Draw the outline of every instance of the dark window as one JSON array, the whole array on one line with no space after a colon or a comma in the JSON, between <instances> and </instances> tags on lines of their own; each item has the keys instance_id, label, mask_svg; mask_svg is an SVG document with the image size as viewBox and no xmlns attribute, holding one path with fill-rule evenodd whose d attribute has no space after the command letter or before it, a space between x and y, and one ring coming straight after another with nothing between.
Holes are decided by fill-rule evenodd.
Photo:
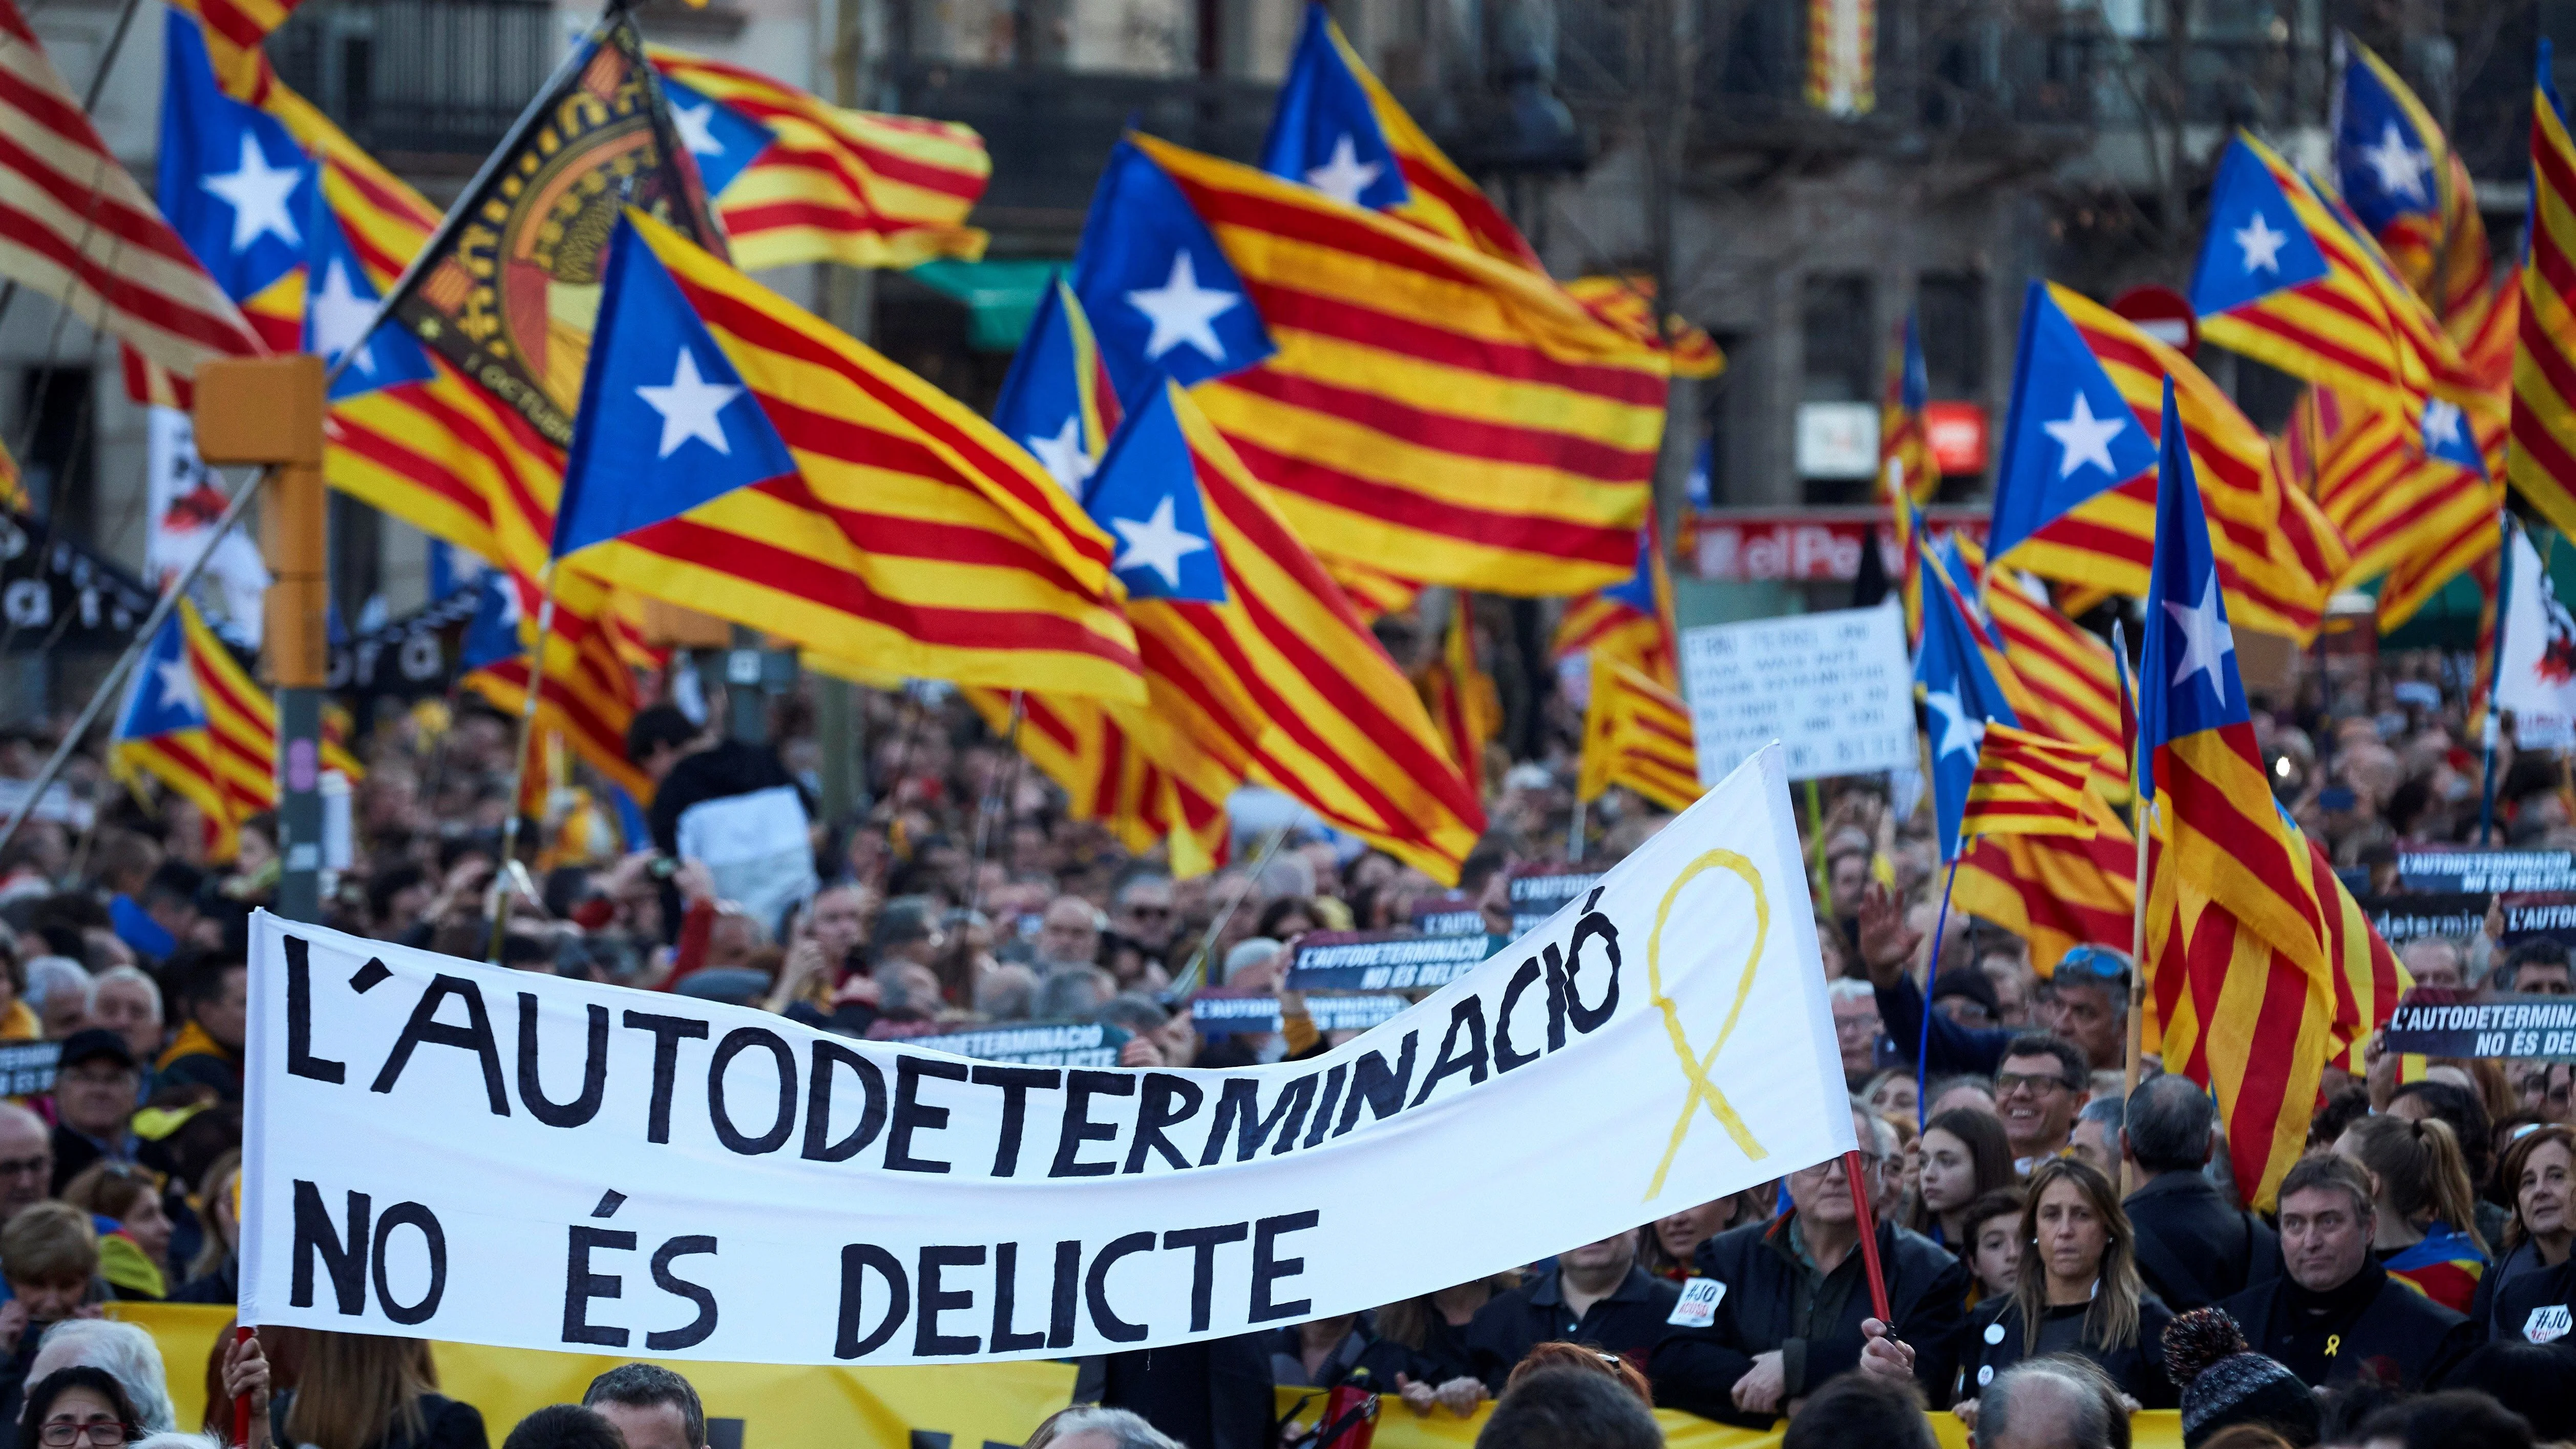
<instances>
[{"instance_id":1,"label":"dark window","mask_svg":"<svg viewBox=\"0 0 2576 1449\"><path fill-rule=\"evenodd\" d=\"M361 146L382 156L478 158L492 149L546 78L566 46L551 6L531 0L308 0L270 40L267 49L282 79L312 100Z\"/></svg>"},{"instance_id":2,"label":"dark window","mask_svg":"<svg viewBox=\"0 0 2576 1449\"><path fill-rule=\"evenodd\" d=\"M1975 274L1923 274L1918 283L1917 324L1932 399L1980 399L1985 385L1986 318L1982 276Z\"/></svg>"},{"instance_id":3,"label":"dark window","mask_svg":"<svg viewBox=\"0 0 2576 1449\"><path fill-rule=\"evenodd\" d=\"M1802 400L1810 402L1857 402L1874 400L1878 393L1879 360L1871 297L1871 281L1866 275L1814 275L1804 279L1802 303L1803 373Z\"/></svg>"}]
</instances>

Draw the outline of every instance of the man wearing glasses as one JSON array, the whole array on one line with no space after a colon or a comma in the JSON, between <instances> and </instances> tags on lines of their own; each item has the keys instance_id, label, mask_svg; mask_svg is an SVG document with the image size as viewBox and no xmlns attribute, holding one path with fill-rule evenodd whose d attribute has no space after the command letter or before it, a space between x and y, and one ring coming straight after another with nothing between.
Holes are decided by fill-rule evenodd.
<instances>
[{"instance_id":1,"label":"man wearing glasses","mask_svg":"<svg viewBox=\"0 0 2576 1449\"><path fill-rule=\"evenodd\" d=\"M0 1225L50 1195L53 1172L53 1156L50 1130L35 1114L12 1104L0 1104Z\"/></svg>"},{"instance_id":2,"label":"man wearing glasses","mask_svg":"<svg viewBox=\"0 0 2576 1449\"><path fill-rule=\"evenodd\" d=\"M1658 1404L1745 1427L1766 1428L1837 1374L1859 1367L1881 1371L1862 1327L1873 1311L1858 1235L1858 1218L1840 1158L1792 1173L1786 1180L1791 1209L1775 1219L1730 1230L1704 1242L1693 1259L1695 1272L1651 1361ZM1882 1217L1878 1222L1878 1247L1894 1320L1886 1336L1911 1347L1913 1375L1933 1406L1947 1404L1966 1322L1966 1299L1973 1280L1967 1267L1935 1243ZM1893 1129L1854 1103L1854 1119L1863 1157L1863 1190L1878 1199L1900 1149Z\"/></svg>"},{"instance_id":3,"label":"man wearing glasses","mask_svg":"<svg viewBox=\"0 0 2576 1449\"><path fill-rule=\"evenodd\" d=\"M1879 1014L1889 1036L1910 1055L1919 1039L1925 1043L1924 1066L1930 1074L1962 1073L1985 1075L1995 1072L2024 1031L2008 1027L1982 1028L1963 1024L1948 1013L1934 1012L1926 1036L1924 998L1906 969L1921 944L1921 933L1905 925L1901 906L1883 886L1872 885L1861 901L1860 952L1874 988ZM2120 954L2099 947L2078 945L2059 960L2038 1013L2044 1026L2078 1046L2091 1069L2118 1070L2125 1062L2129 964Z\"/></svg>"},{"instance_id":4,"label":"man wearing glasses","mask_svg":"<svg viewBox=\"0 0 2576 1449\"><path fill-rule=\"evenodd\" d=\"M2069 1152L2074 1121L2088 1099L2085 1054L2071 1042L2043 1033L2027 1033L2014 1037L1995 1076L1997 1108L2009 1144L2016 1157L2016 1171L2025 1174L2043 1162Z\"/></svg>"}]
</instances>

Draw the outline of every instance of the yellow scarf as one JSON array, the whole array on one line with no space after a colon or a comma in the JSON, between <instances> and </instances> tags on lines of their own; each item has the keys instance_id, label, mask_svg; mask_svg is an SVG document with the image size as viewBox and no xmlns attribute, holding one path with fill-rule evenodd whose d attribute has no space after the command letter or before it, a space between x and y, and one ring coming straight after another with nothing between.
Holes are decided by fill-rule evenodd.
<instances>
[{"instance_id":1,"label":"yellow scarf","mask_svg":"<svg viewBox=\"0 0 2576 1449\"><path fill-rule=\"evenodd\" d=\"M164 1071L181 1058L200 1055L215 1056L227 1062L235 1061L235 1054L216 1041L196 1022L190 1021L182 1029L177 1037L158 1059L155 1069Z\"/></svg>"}]
</instances>

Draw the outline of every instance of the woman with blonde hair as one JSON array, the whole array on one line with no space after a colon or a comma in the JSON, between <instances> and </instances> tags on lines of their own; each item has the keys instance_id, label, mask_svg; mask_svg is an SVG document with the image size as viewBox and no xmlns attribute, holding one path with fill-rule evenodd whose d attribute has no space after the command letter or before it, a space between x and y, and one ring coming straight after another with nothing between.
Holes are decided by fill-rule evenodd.
<instances>
[{"instance_id":1,"label":"woman with blonde hair","mask_svg":"<svg viewBox=\"0 0 2576 1449\"><path fill-rule=\"evenodd\" d=\"M1971 1315L1961 1397L1970 1400L1998 1374L2017 1363L2053 1354L2076 1354L2101 1368L2124 1395L2141 1407L2170 1408L2179 1401L2163 1369L2162 1333L2173 1315L2142 1283L2135 1267L2135 1236L2114 1184L2103 1172L2077 1158L2047 1160L2031 1173L2020 1229L2021 1256L2013 1292L1981 1304ZM1960 1417L1974 1423L1973 1404L1963 1404Z\"/></svg>"},{"instance_id":2,"label":"woman with blonde hair","mask_svg":"<svg viewBox=\"0 0 2576 1449\"><path fill-rule=\"evenodd\" d=\"M489 1449L483 1419L475 1407L441 1396L427 1340L308 1329L302 1336L303 1355L293 1388L282 1394L282 1441L311 1449Z\"/></svg>"},{"instance_id":3,"label":"woman with blonde hair","mask_svg":"<svg viewBox=\"0 0 2576 1449\"><path fill-rule=\"evenodd\" d=\"M2333 1151L2367 1170L2374 1190L2377 1229L2372 1246L2389 1275L2401 1278L2444 1307L2465 1315L2471 1310L2488 1261L2487 1246L2475 1227L2475 1200L2463 1150L2448 1124L2434 1117L2418 1121L2380 1114L2354 1122L2335 1141Z\"/></svg>"}]
</instances>

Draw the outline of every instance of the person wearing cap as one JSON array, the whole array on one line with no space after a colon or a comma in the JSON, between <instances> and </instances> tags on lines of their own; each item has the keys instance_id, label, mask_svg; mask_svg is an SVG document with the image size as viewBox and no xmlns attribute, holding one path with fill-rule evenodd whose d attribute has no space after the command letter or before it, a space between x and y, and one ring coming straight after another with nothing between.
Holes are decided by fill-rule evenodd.
<instances>
[{"instance_id":1,"label":"person wearing cap","mask_svg":"<svg viewBox=\"0 0 2576 1449\"><path fill-rule=\"evenodd\" d=\"M1933 1009L1960 1026L1973 1030L1995 1029L2001 1025L2001 998L1992 980L1983 970L1972 967L1960 967L1943 971L1934 982L1930 1000Z\"/></svg>"},{"instance_id":2,"label":"person wearing cap","mask_svg":"<svg viewBox=\"0 0 2576 1449\"><path fill-rule=\"evenodd\" d=\"M123 1166L135 1162L137 1143L130 1124L138 1103L141 1066L123 1035L107 1028L87 1028L65 1039L53 1086L54 1114L51 1192L58 1195L74 1176L100 1160Z\"/></svg>"}]
</instances>

